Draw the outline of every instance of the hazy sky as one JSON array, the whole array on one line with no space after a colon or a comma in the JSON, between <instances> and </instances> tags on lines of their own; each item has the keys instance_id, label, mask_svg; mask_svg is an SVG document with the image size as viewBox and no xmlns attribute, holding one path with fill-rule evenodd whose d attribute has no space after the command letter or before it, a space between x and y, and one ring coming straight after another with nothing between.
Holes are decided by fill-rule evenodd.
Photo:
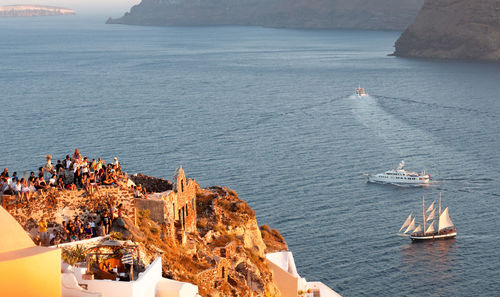
<instances>
[{"instance_id":1,"label":"hazy sky","mask_svg":"<svg viewBox=\"0 0 500 297\"><path fill-rule=\"evenodd\" d=\"M121 16L124 12L128 11L134 5L140 3L141 0L0 0L0 6L4 5L23 4L31 4L42 5L59 6L75 10L77 14L109 14L110 16L117 17Z\"/></svg>"}]
</instances>

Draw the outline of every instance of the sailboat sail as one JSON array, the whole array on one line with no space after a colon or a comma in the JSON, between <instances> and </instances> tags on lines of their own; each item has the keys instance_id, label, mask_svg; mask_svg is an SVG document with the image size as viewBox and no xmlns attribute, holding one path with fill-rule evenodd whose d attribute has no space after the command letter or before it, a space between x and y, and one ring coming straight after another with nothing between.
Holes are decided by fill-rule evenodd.
<instances>
[{"instance_id":1,"label":"sailboat sail","mask_svg":"<svg viewBox=\"0 0 500 297\"><path fill-rule=\"evenodd\" d=\"M401 227L399 231L400 232L411 223L412 215L413 214L410 214L404 223Z\"/></svg>"},{"instance_id":2,"label":"sailboat sail","mask_svg":"<svg viewBox=\"0 0 500 297\"><path fill-rule=\"evenodd\" d=\"M434 225L434 220L429 226L426 231L425 234L426 232L426 234L435 232Z\"/></svg>"},{"instance_id":3,"label":"sailboat sail","mask_svg":"<svg viewBox=\"0 0 500 297\"><path fill-rule=\"evenodd\" d=\"M442 213L439 218L439 231L450 227L454 227L454 225L449 215L448 207L446 207L444 211Z\"/></svg>"},{"instance_id":4,"label":"sailboat sail","mask_svg":"<svg viewBox=\"0 0 500 297\"><path fill-rule=\"evenodd\" d=\"M404 233L407 233L415 228L415 218L413 218L410 224L406 230L405 229Z\"/></svg>"},{"instance_id":5,"label":"sailboat sail","mask_svg":"<svg viewBox=\"0 0 500 297\"><path fill-rule=\"evenodd\" d=\"M426 211L426 213L428 213L432 211L434 207L435 201L433 201Z\"/></svg>"},{"instance_id":6,"label":"sailboat sail","mask_svg":"<svg viewBox=\"0 0 500 297\"><path fill-rule=\"evenodd\" d=\"M421 225L418 225L416 229L415 227L415 231L414 229L412 233L416 233L422 231L422 229Z\"/></svg>"},{"instance_id":7,"label":"sailboat sail","mask_svg":"<svg viewBox=\"0 0 500 297\"><path fill-rule=\"evenodd\" d=\"M435 217L435 208L426 218L426 222L434 219Z\"/></svg>"}]
</instances>

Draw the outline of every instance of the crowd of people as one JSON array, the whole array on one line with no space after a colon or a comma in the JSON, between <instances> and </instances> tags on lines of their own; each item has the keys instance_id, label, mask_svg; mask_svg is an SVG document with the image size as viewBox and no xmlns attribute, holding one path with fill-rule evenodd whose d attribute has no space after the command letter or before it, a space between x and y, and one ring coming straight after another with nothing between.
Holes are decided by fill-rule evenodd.
<instances>
[{"instance_id":1,"label":"crowd of people","mask_svg":"<svg viewBox=\"0 0 500 297\"><path fill-rule=\"evenodd\" d=\"M124 177L121 166L116 157L114 158L114 162L106 164L101 158L90 160L82 155L77 148L71 156L67 154L63 161L57 160L55 166L52 162L52 156L47 154L45 166L39 167L37 175L32 170L29 177L18 177L17 172L14 172L11 177L6 167L0 175L0 194L9 195L17 195L17 202L28 202L38 193L45 191L49 191L53 189L66 190L85 189L92 196L94 193L99 191L99 185L117 185L121 187L126 187L126 181L123 181Z\"/></svg>"},{"instance_id":2,"label":"crowd of people","mask_svg":"<svg viewBox=\"0 0 500 297\"><path fill-rule=\"evenodd\" d=\"M56 164L52 164L52 156L47 155L45 165L38 168L38 173L30 172L29 177L19 177L16 171L10 175L7 167L0 174L0 196L9 195L15 196L17 207L20 203L29 206L38 204L29 202L37 201L50 208L50 201L46 198L52 196L57 197L56 191L72 191L78 189L84 189L88 195L87 205L94 213L95 217L89 217L83 221L79 216L75 216L73 220L63 222L59 227L53 228L49 233L45 218L39 222L39 231L33 241L38 245L52 245L91 238L108 234L114 217L120 216L123 211L121 204L116 207L116 201L109 197L95 194L99 192L100 185L115 185L123 189L127 188L134 193L135 198L147 198L147 191L140 184L128 186L128 176L122 172L122 167L115 156L113 162L108 164L101 158L89 160L76 149L72 155L68 155L62 160L57 160Z\"/></svg>"},{"instance_id":3,"label":"crowd of people","mask_svg":"<svg viewBox=\"0 0 500 297\"><path fill-rule=\"evenodd\" d=\"M67 221L63 221L61 225L52 229L52 232L48 232L47 220L43 219L39 222L39 232L33 240L37 245L42 245L46 246L87 239L99 236L103 236L109 234L113 218L113 214L106 210L97 215L98 223L95 222L93 218L89 218L83 222L79 216L75 216L73 220Z\"/></svg>"}]
</instances>

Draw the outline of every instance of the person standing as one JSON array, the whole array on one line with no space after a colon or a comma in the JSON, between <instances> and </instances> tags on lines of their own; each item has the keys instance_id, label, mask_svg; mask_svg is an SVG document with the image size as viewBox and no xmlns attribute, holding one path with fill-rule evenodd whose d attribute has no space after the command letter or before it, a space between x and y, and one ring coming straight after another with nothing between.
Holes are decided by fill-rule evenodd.
<instances>
[{"instance_id":1,"label":"person standing","mask_svg":"<svg viewBox=\"0 0 500 297\"><path fill-rule=\"evenodd\" d=\"M109 212L107 211L106 211L103 216L102 221L104 225L105 229L105 234L107 234L109 233L109 229L111 224L111 220L109 216Z\"/></svg>"},{"instance_id":2,"label":"person standing","mask_svg":"<svg viewBox=\"0 0 500 297\"><path fill-rule=\"evenodd\" d=\"M49 245L49 236L47 230L47 223L44 217L39 223L39 230L41 243L44 247L45 246Z\"/></svg>"},{"instance_id":3,"label":"person standing","mask_svg":"<svg viewBox=\"0 0 500 297\"><path fill-rule=\"evenodd\" d=\"M46 163L44 167L44 178L47 183L51 177L51 176L54 171L54 167L52 163L51 162L52 157L51 155L47 155L46 158Z\"/></svg>"},{"instance_id":4,"label":"person standing","mask_svg":"<svg viewBox=\"0 0 500 297\"><path fill-rule=\"evenodd\" d=\"M97 236L105 236L106 234L106 229L102 220L99 224L98 228L97 229Z\"/></svg>"}]
</instances>

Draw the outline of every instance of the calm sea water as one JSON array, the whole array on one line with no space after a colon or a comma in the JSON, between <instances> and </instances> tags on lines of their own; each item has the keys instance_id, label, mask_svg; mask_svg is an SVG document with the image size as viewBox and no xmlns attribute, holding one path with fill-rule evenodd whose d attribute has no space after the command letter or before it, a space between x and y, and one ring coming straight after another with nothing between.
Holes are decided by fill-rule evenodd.
<instances>
[{"instance_id":1,"label":"calm sea water","mask_svg":"<svg viewBox=\"0 0 500 297\"><path fill-rule=\"evenodd\" d=\"M500 291L499 215L500 211L500 102L499 97L500 65L462 62L442 62L388 57L399 32L285 30L247 27L191 27L165 28L103 25L103 19L68 18L0 19L0 75L2 127L0 146L0 166L19 172L33 170L44 163L44 156L50 153L58 159L78 148L89 157L103 156L108 162L116 155L128 171L171 178L176 167L182 164L188 175L204 186L221 184L231 187L256 210L259 222L279 229L293 251L300 274L310 280L321 280L345 296L494 296ZM419 212L422 194L429 201L439 197L440 191L460 234L456 240L412 244L409 239L396 236L396 232L410 211ZM425 188L407 188L388 185L366 184L362 172L380 172L396 166L404 158L408 169L431 172L435 184ZM371 96L360 100L349 97L359 82Z\"/></svg>"}]
</instances>

